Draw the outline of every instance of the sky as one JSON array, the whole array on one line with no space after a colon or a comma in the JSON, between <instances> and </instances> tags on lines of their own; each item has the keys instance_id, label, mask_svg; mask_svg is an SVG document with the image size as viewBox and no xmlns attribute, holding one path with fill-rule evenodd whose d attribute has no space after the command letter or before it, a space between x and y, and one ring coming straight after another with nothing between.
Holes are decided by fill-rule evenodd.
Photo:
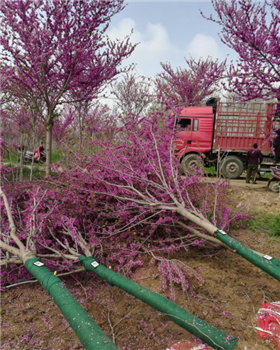
<instances>
[{"instance_id":1,"label":"sky","mask_svg":"<svg viewBox=\"0 0 280 350\"><path fill-rule=\"evenodd\" d=\"M160 62L164 63L169 62L173 68L179 67L183 68L186 67L185 59L191 56L196 59L203 57L211 56L214 60L218 59L221 61L227 58L229 63L232 60L236 60L237 54L231 49L221 42L219 35L222 28L217 24L207 20L200 15L200 9L208 17L211 13L215 18L215 12L210 0L198 1L183 0L179 1L155 1L145 1L127 0L125 9L113 17L107 32L110 39L122 39L133 30L131 37L131 41L139 44L130 57L124 61L124 66L132 63L136 63L136 69L139 74L148 77L152 77L161 72Z\"/></svg>"}]
</instances>

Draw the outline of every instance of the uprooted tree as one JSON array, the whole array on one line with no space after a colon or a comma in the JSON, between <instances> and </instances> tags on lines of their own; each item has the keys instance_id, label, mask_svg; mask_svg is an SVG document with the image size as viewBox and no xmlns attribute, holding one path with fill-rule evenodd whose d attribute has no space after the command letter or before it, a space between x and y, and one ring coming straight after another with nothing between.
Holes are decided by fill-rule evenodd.
<instances>
[{"instance_id":1,"label":"uprooted tree","mask_svg":"<svg viewBox=\"0 0 280 350\"><path fill-rule=\"evenodd\" d=\"M150 256L159 267L161 274L163 291L171 287L171 295L174 299L174 283L180 283L183 289L193 293L192 283L196 283L191 275L201 284L200 276L186 265L172 258L172 254L181 249L189 250L191 246L200 247L210 244L213 251L219 248L220 242L211 235L218 228L227 229L232 221L244 219L248 217L243 211L233 212L225 205L224 192L227 182L208 183L199 171L182 179L178 169L179 165L173 153L174 117L170 118L160 110L136 123L131 119L123 126L116 130L114 139L95 139L91 145L92 155L74 154L70 163L62 162L53 167L58 176L39 183L21 183L16 188L6 183L3 191L9 199L1 202L3 218L1 246L2 250L2 264L7 266L2 272L2 286L30 278L22 266L13 274L13 264L21 264L27 256L36 256L41 258L50 269L60 271L77 271L76 263L80 254L91 255L104 264L113 266L114 270L129 274L132 269L143 265L143 256Z\"/></svg>"}]
</instances>

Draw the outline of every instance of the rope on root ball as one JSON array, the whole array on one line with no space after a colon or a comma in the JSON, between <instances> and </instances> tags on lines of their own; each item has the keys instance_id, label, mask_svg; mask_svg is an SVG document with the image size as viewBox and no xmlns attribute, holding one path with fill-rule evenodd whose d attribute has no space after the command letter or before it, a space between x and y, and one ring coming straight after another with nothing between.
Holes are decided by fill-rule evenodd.
<instances>
[{"instance_id":1,"label":"rope on root ball","mask_svg":"<svg viewBox=\"0 0 280 350\"><path fill-rule=\"evenodd\" d=\"M258 335L260 338L269 339L273 342L279 350L280 350L280 302L274 302L270 303L266 303L262 304L261 309L257 313L261 315L258 318L258 324L260 326L255 328L258 330Z\"/></svg>"}]
</instances>

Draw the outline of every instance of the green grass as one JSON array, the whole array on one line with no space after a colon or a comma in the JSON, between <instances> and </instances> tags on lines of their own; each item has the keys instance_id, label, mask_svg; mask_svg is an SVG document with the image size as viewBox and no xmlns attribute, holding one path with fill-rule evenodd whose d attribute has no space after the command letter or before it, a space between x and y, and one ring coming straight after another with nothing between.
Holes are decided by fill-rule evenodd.
<instances>
[{"instance_id":1,"label":"green grass","mask_svg":"<svg viewBox=\"0 0 280 350\"><path fill-rule=\"evenodd\" d=\"M214 175L213 176L217 174L215 167L212 167L208 168L204 168L206 174L210 175ZM272 177L271 173L269 172L264 172L263 176L261 176L261 178L268 179Z\"/></svg>"},{"instance_id":2,"label":"green grass","mask_svg":"<svg viewBox=\"0 0 280 350\"><path fill-rule=\"evenodd\" d=\"M56 150L52 150L52 159L51 157L52 163L55 163L59 161L63 156L61 152L59 150L55 149Z\"/></svg>"},{"instance_id":3,"label":"green grass","mask_svg":"<svg viewBox=\"0 0 280 350\"><path fill-rule=\"evenodd\" d=\"M208 168L204 168L206 174L211 175L216 175L217 172L216 171L215 167L212 167Z\"/></svg>"},{"instance_id":4,"label":"green grass","mask_svg":"<svg viewBox=\"0 0 280 350\"><path fill-rule=\"evenodd\" d=\"M278 215L260 212L254 212L256 213L252 213L252 219L248 220L245 220L245 228L250 229L255 232L255 231L262 230L267 233L271 236L275 236L280 237L280 216Z\"/></svg>"},{"instance_id":5,"label":"green grass","mask_svg":"<svg viewBox=\"0 0 280 350\"><path fill-rule=\"evenodd\" d=\"M11 154L10 152L10 155L4 153L3 161L4 163L5 168L12 168L8 176L8 180L13 182L15 181L19 181L20 175L20 169L12 169L19 167L20 163L17 158L17 154ZM32 178L32 180L39 180L43 178L46 174L46 170L44 164L33 163ZM23 180L27 180L27 182L30 178L31 170L31 163L28 162L23 164ZM62 154L58 151L53 149L52 154L52 163L54 163L58 161L62 158ZM57 175L54 173L52 173L52 175Z\"/></svg>"},{"instance_id":6,"label":"green grass","mask_svg":"<svg viewBox=\"0 0 280 350\"><path fill-rule=\"evenodd\" d=\"M4 163L8 163L10 165L6 165L6 167L11 167L19 165L20 155L19 153L18 155L18 159L16 154L9 153L11 154L8 155L6 151L4 151L3 160ZM61 152L56 149L54 150L52 150L52 163L55 163L61 159L63 155L62 154ZM29 166L31 164L30 162Z\"/></svg>"},{"instance_id":7,"label":"green grass","mask_svg":"<svg viewBox=\"0 0 280 350\"><path fill-rule=\"evenodd\" d=\"M263 176L261 177L264 178L268 179L272 177L272 176L270 172L265 172Z\"/></svg>"},{"instance_id":8,"label":"green grass","mask_svg":"<svg viewBox=\"0 0 280 350\"><path fill-rule=\"evenodd\" d=\"M17 155L15 154L10 153L9 156L5 150L3 153L3 162L5 163L9 162L9 164L14 164L9 166L15 166L13 165L17 164Z\"/></svg>"},{"instance_id":9,"label":"green grass","mask_svg":"<svg viewBox=\"0 0 280 350\"><path fill-rule=\"evenodd\" d=\"M38 180L45 176L46 174L45 167L41 165L35 164L33 166L32 175L32 179L34 180ZM20 169L15 169L16 165L16 164L9 163L5 165L5 168L12 168L10 172L9 171L8 179L11 181L18 181L20 177ZM23 178L24 180L28 180L30 179L31 169L30 165L28 166L24 165L22 170L23 174Z\"/></svg>"}]
</instances>

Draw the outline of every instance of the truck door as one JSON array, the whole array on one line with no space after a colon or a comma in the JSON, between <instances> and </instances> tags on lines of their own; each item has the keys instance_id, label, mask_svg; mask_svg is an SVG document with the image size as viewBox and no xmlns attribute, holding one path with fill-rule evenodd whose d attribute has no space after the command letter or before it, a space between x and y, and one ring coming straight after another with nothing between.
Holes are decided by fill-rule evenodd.
<instances>
[{"instance_id":1,"label":"truck door","mask_svg":"<svg viewBox=\"0 0 280 350\"><path fill-rule=\"evenodd\" d=\"M213 118L197 117L193 117L192 120L192 138L191 149L188 151L192 151L191 150L195 152L203 153L207 152L211 150L212 139L213 135Z\"/></svg>"}]
</instances>

